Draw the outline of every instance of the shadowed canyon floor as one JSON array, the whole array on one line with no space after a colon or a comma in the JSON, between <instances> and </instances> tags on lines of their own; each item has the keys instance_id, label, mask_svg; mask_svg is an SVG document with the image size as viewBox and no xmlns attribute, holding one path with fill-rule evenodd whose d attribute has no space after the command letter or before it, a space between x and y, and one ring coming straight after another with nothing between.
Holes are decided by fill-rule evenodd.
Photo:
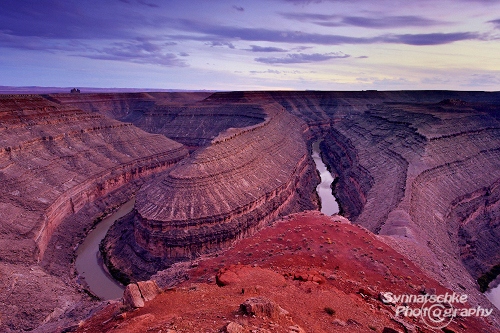
<instances>
[{"instance_id":1,"label":"shadowed canyon floor","mask_svg":"<svg viewBox=\"0 0 500 333\"><path fill-rule=\"evenodd\" d=\"M77 329L154 330L193 332L203 329L217 331L231 321L249 331L300 332L299 327L307 332L354 331L381 331L385 327L414 332L421 322L397 323L391 319L395 310L375 299L380 291L418 292L424 287L466 293L471 306L492 307L479 290L495 278L500 262L500 93L435 91L367 92L266 92L0 95L0 218L0 329L7 332L76 330L78 323L106 304L92 298L73 268L77 248L93 225L130 198L137 197L134 211L114 225L103 245L103 254L115 274L125 280L157 279L161 286L172 286L189 276L190 280L166 292L140 310L118 315L120 305L114 304ZM326 217L312 212L269 227L275 221L291 213L318 208L318 198L314 190L319 181L310 155L312 142L318 141L326 165L335 177L334 191L343 215L366 229L334 223ZM240 314L239 304L254 296L265 296L289 313L270 320ZM456 331L496 332L499 328L497 309L488 319L458 320L449 326ZM213 278L220 268L244 276L241 285L216 286ZM300 281L302 272L319 271L311 275L312 282ZM197 318L197 306L207 307L207 317ZM179 310L158 311L175 300ZM197 267L186 269L200 255L204 255ZM298 228L302 231L289 238L286 233ZM182 262L153 276L158 271L178 261ZM296 304L311 303L311 312ZM231 247L217 257L205 256ZM384 244L371 247L365 240ZM213 304L221 296L221 308ZM247 266L234 268L238 261Z\"/></svg>"}]
</instances>

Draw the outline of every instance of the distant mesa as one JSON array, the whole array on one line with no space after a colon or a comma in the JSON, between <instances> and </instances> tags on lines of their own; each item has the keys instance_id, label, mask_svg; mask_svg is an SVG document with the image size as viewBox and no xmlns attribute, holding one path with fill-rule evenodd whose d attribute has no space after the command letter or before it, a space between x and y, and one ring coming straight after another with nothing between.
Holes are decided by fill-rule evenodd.
<instances>
[{"instance_id":1,"label":"distant mesa","mask_svg":"<svg viewBox=\"0 0 500 333\"><path fill-rule=\"evenodd\" d=\"M72 88L70 92L71 93L73 94L80 93L80 89L74 88Z\"/></svg>"}]
</instances>

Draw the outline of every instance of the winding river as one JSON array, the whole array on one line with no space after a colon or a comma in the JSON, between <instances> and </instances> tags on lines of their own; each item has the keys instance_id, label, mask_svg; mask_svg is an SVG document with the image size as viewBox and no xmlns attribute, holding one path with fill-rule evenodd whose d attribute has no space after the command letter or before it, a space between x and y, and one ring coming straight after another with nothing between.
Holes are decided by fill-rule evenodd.
<instances>
[{"instance_id":1,"label":"winding river","mask_svg":"<svg viewBox=\"0 0 500 333\"><path fill-rule=\"evenodd\" d=\"M100 257L99 249L99 245L101 241L105 236L108 230L115 221L130 212L134 206L135 200L130 200L119 208L118 210L101 221L87 236L84 242L79 246L75 263L76 268L80 276L85 282L92 293L101 299L106 300L122 298L124 287L113 279L104 266ZM334 179L327 169L320 156L319 145L320 141L313 143L313 152L312 156L315 162L317 170L321 173L321 182L316 189L321 200L321 212L327 215L337 214L340 211L336 200L332 193L331 186Z\"/></svg>"},{"instance_id":2,"label":"winding river","mask_svg":"<svg viewBox=\"0 0 500 333\"><path fill-rule=\"evenodd\" d=\"M320 174L321 178L321 183L317 186L316 190L320 198L321 202L321 212L326 215L331 215L338 214L339 210L339 207L335 197L333 196L332 192L331 185L334 179L324 163L321 158L320 153L319 145L321 141L315 141L312 146L312 156L316 165L316 167Z\"/></svg>"},{"instance_id":3,"label":"winding river","mask_svg":"<svg viewBox=\"0 0 500 333\"><path fill-rule=\"evenodd\" d=\"M321 183L317 187L317 192L321 200L321 212L327 215L337 214L339 211L338 203L332 193L331 186L334 179L321 159L319 145L320 141L315 141L312 146L313 150L312 156L316 165L317 170L320 172L321 178ZM484 293L487 298L500 310L500 280L494 287Z\"/></svg>"},{"instance_id":4,"label":"winding river","mask_svg":"<svg viewBox=\"0 0 500 333\"><path fill-rule=\"evenodd\" d=\"M105 268L100 257L99 249L99 245L101 241L105 236L108 230L115 221L130 212L134 208L135 198L124 204L116 211L112 214L108 216L99 223L96 226L87 236L82 244L78 247L77 256L75 263L76 268L79 274L85 281L92 293L101 299L106 300L121 298L123 294L124 286L114 280Z\"/></svg>"}]
</instances>

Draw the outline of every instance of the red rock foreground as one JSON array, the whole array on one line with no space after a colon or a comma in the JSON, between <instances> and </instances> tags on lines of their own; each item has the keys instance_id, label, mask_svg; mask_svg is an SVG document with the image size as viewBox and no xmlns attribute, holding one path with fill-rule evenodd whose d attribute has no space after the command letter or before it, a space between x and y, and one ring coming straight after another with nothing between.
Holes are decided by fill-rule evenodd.
<instances>
[{"instance_id":1,"label":"red rock foreground","mask_svg":"<svg viewBox=\"0 0 500 333\"><path fill-rule=\"evenodd\" d=\"M395 306L382 303L379 296L381 292L418 295L425 291L440 294L450 292L385 243L383 238L351 223L339 216L328 217L316 212L306 212L292 215L249 238L240 241L233 247L217 256L202 258L187 265L170 269L178 272L165 272L155 277L161 285L169 282L168 277L181 272L190 279L172 288L167 288L157 297L135 310L125 310L120 302L114 302L88 320L75 327L76 332L176 332L313 332L317 333L346 332L432 332L421 319L395 315ZM498 332L488 318L457 318L447 327L449 332ZM476 305L466 304L459 307L470 307Z\"/></svg>"}]
</instances>

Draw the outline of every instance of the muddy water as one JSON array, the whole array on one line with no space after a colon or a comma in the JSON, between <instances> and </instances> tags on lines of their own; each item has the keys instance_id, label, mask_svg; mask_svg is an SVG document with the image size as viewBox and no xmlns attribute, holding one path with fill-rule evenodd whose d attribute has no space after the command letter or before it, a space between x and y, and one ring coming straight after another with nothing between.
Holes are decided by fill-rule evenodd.
<instances>
[{"instance_id":1,"label":"muddy water","mask_svg":"<svg viewBox=\"0 0 500 333\"><path fill-rule=\"evenodd\" d=\"M75 263L76 268L79 274L85 281L92 293L104 300L116 299L122 297L124 287L119 283L113 279L104 267L100 258L99 251L99 245L101 241L105 236L108 230L115 221L130 212L134 208L135 198L124 204L116 211L101 221L88 235L83 243L79 247L77 251L77 257Z\"/></svg>"},{"instance_id":2,"label":"muddy water","mask_svg":"<svg viewBox=\"0 0 500 333\"><path fill-rule=\"evenodd\" d=\"M321 178L321 183L317 186L316 190L320 198L321 202L321 212L326 215L330 215L337 214L339 211L338 203L332 193L331 185L334 179L323 162L320 156L320 152L319 145L320 141L316 141L312 147L313 149L312 156L316 165L316 167L320 174Z\"/></svg>"}]
</instances>

